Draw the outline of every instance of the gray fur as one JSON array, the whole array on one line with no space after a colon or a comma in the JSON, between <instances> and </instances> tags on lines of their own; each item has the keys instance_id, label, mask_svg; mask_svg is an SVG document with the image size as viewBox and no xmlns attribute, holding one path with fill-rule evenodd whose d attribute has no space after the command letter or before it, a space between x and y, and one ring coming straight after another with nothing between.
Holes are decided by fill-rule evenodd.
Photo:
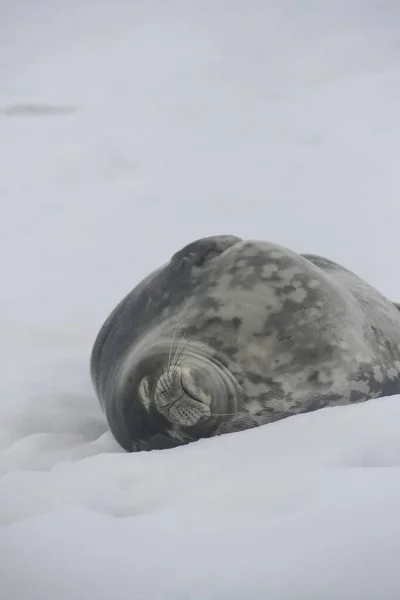
<instances>
[{"instance_id":1,"label":"gray fur","mask_svg":"<svg viewBox=\"0 0 400 600\"><path fill-rule=\"evenodd\" d=\"M245 241L233 236L218 236L195 241L176 253L168 263L151 274L123 299L105 322L94 344L91 359L92 380L112 433L123 448L129 451L171 447L197 439L249 428L324 407L349 404L400 392L400 314L398 307L350 271L331 261L314 255L300 255L276 244L262 241Z\"/></svg>"}]
</instances>

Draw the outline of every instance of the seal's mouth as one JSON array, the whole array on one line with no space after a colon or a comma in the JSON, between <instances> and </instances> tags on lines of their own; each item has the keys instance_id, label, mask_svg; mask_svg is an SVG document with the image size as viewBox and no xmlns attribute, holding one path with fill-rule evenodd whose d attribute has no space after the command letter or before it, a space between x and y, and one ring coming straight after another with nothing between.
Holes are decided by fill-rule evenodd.
<instances>
[{"instance_id":1,"label":"seal's mouth","mask_svg":"<svg viewBox=\"0 0 400 600\"><path fill-rule=\"evenodd\" d=\"M183 372L181 372L180 375L180 383L183 391L186 395L188 397L195 401L199 400L196 397L195 392L191 387L190 382L187 381Z\"/></svg>"},{"instance_id":2,"label":"seal's mouth","mask_svg":"<svg viewBox=\"0 0 400 600\"><path fill-rule=\"evenodd\" d=\"M210 407L211 399L207 399L204 391L195 385L195 381L190 372L185 369L180 369L180 383L182 390L187 398L193 401L204 405Z\"/></svg>"}]
</instances>

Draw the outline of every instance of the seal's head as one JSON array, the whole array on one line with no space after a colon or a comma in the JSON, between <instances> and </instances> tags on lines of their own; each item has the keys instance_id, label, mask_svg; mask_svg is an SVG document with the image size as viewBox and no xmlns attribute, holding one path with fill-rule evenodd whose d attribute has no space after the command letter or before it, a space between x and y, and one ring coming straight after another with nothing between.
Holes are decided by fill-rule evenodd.
<instances>
[{"instance_id":1,"label":"seal's head","mask_svg":"<svg viewBox=\"0 0 400 600\"><path fill-rule=\"evenodd\" d=\"M219 423L220 417L233 414L237 411L241 396L241 388L230 370L203 344L183 338L180 340L153 344L145 353L141 347L137 354L140 358L136 361L134 355L122 368L118 378L119 384L115 391L120 417L115 431L125 434L117 440L128 450L150 450L176 446L214 435Z\"/></svg>"}]
</instances>

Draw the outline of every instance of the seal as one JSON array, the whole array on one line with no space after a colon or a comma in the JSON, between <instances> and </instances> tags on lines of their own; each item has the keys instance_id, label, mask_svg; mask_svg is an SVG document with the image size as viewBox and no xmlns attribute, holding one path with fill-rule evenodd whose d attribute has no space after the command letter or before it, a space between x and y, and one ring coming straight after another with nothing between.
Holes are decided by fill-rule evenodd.
<instances>
[{"instance_id":1,"label":"seal","mask_svg":"<svg viewBox=\"0 0 400 600\"><path fill-rule=\"evenodd\" d=\"M400 313L397 306L349 270L325 258L307 254L301 255L279 245L264 241L247 241L235 236L223 235L197 240L178 251L169 262L150 274L121 301L104 323L95 341L91 356L91 374L94 387L114 438L126 451L170 448L199 439L250 428L325 407L349 404L400 393Z\"/></svg>"}]
</instances>

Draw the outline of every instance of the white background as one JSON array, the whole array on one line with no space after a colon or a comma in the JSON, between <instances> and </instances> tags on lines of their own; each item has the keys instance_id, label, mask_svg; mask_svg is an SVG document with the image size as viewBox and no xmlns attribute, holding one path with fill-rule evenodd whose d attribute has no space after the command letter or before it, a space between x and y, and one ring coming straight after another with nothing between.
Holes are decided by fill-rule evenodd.
<instances>
[{"instance_id":1,"label":"white background","mask_svg":"<svg viewBox=\"0 0 400 600\"><path fill-rule=\"evenodd\" d=\"M223 233L274 241L300 252L318 253L345 264L392 299L400 301L400 168L400 5L398 0L204 0L195 1L16 0L0 5L0 357L1 361L0 404L0 574L2 600L237 600L241 599L396 600L400 597L400 477L399 398L392 398L298 417L263 428L159 453L127 455L112 440L91 388L88 366L91 345L103 319L128 290L185 244L199 237Z\"/></svg>"}]
</instances>

